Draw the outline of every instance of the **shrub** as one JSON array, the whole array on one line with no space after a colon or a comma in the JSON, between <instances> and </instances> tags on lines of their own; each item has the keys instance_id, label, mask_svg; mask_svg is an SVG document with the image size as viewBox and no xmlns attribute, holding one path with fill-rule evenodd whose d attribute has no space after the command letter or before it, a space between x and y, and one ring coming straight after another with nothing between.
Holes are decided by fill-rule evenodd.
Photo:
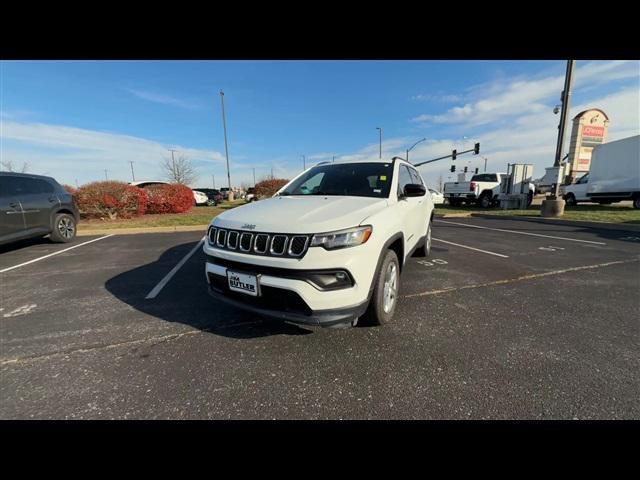
<instances>
[{"instance_id":1,"label":"shrub","mask_svg":"<svg viewBox=\"0 0 640 480\"><path fill-rule=\"evenodd\" d=\"M147 195L144 190L124 182L112 181L101 181L87 184L79 188L73 193L82 216L86 218L100 218L104 219L129 218L144 215L147 202Z\"/></svg>"},{"instance_id":2,"label":"shrub","mask_svg":"<svg viewBox=\"0 0 640 480\"><path fill-rule=\"evenodd\" d=\"M258 182L255 186L255 194L260 198L266 198L271 197L281 188L289 182L289 180L283 179L269 179Z\"/></svg>"},{"instance_id":3,"label":"shrub","mask_svg":"<svg viewBox=\"0 0 640 480\"><path fill-rule=\"evenodd\" d=\"M193 206L195 201L192 190L184 185L180 184L165 184L163 185L153 185L146 188L148 196L147 209L147 213L157 214L172 213L182 213L190 210Z\"/></svg>"},{"instance_id":4,"label":"shrub","mask_svg":"<svg viewBox=\"0 0 640 480\"><path fill-rule=\"evenodd\" d=\"M76 192L77 188L67 184L62 184L63 187L66 192L73 195Z\"/></svg>"}]
</instances>

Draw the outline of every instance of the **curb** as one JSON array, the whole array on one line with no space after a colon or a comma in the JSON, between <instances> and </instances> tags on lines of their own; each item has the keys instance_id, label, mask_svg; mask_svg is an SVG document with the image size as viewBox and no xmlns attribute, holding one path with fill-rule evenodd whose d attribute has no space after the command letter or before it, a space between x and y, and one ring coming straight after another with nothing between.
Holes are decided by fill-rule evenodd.
<instances>
[{"instance_id":1,"label":"curb","mask_svg":"<svg viewBox=\"0 0 640 480\"><path fill-rule=\"evenodd\" d=\"M120 228L98 229L83 230L79 229L76 236L88 236L114 234L121 235L134 234L157 233L172 233L179 232L200 231L205 232L209 224L205 224L203 225L175 226L173 227L152 227L130 228Z\"/></svg>"}]
</instances>

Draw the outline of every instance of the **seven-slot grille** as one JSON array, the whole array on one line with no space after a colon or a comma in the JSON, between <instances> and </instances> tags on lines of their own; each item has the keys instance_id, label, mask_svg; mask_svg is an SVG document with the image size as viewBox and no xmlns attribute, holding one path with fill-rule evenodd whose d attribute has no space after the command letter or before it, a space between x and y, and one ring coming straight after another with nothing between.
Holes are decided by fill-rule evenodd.
<instances>
[{"instance_id":1,"label":"seven-slot grille","mask_svg":"<svg viewBox=\"0 0 640 480\"><path fill-rule=\"evenodd\" d=\"M208 233L209 244L217 248L229 250L234 250L248 254L301 258L306 252L310 242L310 235L284 234L278 234L257 232L258 233L210 227Z\"/></svg>"}]
</instances>

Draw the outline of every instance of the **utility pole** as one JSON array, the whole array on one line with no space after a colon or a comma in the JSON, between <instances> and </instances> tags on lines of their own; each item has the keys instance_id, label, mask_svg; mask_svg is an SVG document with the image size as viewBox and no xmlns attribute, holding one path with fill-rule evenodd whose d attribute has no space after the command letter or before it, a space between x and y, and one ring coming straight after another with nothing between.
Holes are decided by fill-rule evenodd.
<instances>
[{"instance_id":1,"label":"utility pole","mask_svg":"<svg viewBox=\"0 0 640 480\"><path fill-rule=\"evenodd\" d=\"M212 179L213 187L211 188L215 189L215 176L216 175L212 174Z\"/></svg>"},{"instance_id":2,"label":"utility pole","mask_svg":"<svg viewBox=\"0 0 640 480\"><path fill-rule=\"evenodd\" d=\"M302 155L303 161L303 171L306 170L306 159L305 155Z\"/></svg>"},{"instance_id":3,"label":"utility pole","mask_svg":"<svg viewBox=\"0 0 640 480\"><path fill-rule=\"evenodd\" d=\"M333 156L332 159L332 163L336 162L335 161L335 156Z\"/></svg>"},{"instance_id":4,"label":"utility pole","mask_svg":"<svg viewBox=\"0 0 640 480\"><path fill-rule=\"evenodd\" d=\"M274 179L273 171L273 167L271 167L271 179Z\"/></svg>"},{"instance_id":5,"label":"utility pole","mask_svg":"<svg viewBox=\"0 0 640 480\"><path fill-rule=\"evenodd\" d=\"M132 181L135 182L135 178L133 166L134 161L129 161L130 165L131 165Z\"/></svg>"},{"instance_id":6,"label":"utility pole","mask_svg":"<svg viewBox=\"0 0 640 480\"><path fill-rule=\"evenodd\" d=\"M560 122L558 129L558 134L554 164L558 169L558 177L551 196L542 202L541 211L541 216L546 217L558 217L563 215L564 211L565 203L562 198L558 199L561 179L560 176L560 165L562 157L565 129L569 114L571 90L575 64L575 60L567 60L564 87L561 96L562 106Z\"/></svg>"},{"instance_id":7,"label":"utility pole","mask_svg":"<svg viewBox=\"0 0 640 480\"><path fill-rule=\"evenodd\" d=\"M229 194L232 195L230 177L229 162L227 137L226 120L224 105L224 93L221 89L220 92L222 111L223 124L224 132L225 150L226 160L227 172L228 182Z\"/></svg>"},{"instance_id":8,"label":"utility pole","mask_svg":"<svg viewBox=\"0 0 640 480\"><path fill-rule=\"evenodd\" d=\"M79 188L78 180L76 179L75 178L76 187Z\"/></svg>"},{"instance_id":9,"label":"utility pole","mask_svg":"<svg viewBox=\"0 0 640 480\"><path fill-rule=\"evenodd\" d=\"M255 174L255 167L252 168L253 172L254 188L256 183Z\"/></svg>"},{"instance_id":10,"label":"utility pole","mask_svg":"<svg viewBox=\"0 0 640 480\"><path fill-rule=\"evenodd\" d=\"M381 160L382 156L382 128L380 127L376 127L377 130L379 130L379 157Z\"/></svg>"},{"instance_id":11,"label":"utility pole","mask_svg":"<svg viewBox=\"0 0 640 480\"><path fill-rule=\"evenodd\" d=\"M107 175L108 170L106 169L104 170L105 176L105 180L108 180L108 173Z\"/></svg>"},{"instance_id":12,"label":"utility pole","mask_svg":"<svg viewBox=\"0 0 640 480\"><path fill-rule=\"evenodd\" d=\"M483 157L484 161L484 171L486 174L487 168L487 157Z\"/></svg>"}]
</instances>

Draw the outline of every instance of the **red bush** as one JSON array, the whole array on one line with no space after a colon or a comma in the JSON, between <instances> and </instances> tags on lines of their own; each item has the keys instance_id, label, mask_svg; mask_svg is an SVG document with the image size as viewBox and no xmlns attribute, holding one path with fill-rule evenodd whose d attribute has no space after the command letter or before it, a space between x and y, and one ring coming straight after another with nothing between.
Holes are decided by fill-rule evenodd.
<instances>
[{"instance_id":1,"label":"red bush","mask_svg":"<svg viewBox=\"0 0 640 480\"><path fill-rule=\"evenodd\" d=\"M268 179L259 182L255 185L255 189L256 195L260 198L266 198L271 197L281 188L289 182L289 180L283 179Z\"/></svg>"},{"instance_id":2,"label":"red bush","mask_svg":"<svg viewBox=\"0 0 640 480\"><path fill-rule=\"evenodd\" d=\"M182 213L190 210L193 206L195 201L192 190L184 185L180 184L166 184L162 185L154 185L146 188L148 196L147 213L153 214L176 213Z\"/></svg>"},{"instance_id":3,"label":"red bush","mask_svg":"<svg viewBox=\"0 0 640 480\"><path fill-rule=\"evenodd\" d=\"M77 188L67 184L62 184L63 187L66 192L73 195L76 192Z\"/></svg>"},{"instance_id":4,"label":"red bush","mask_svg":"<svg viewBox=\"0 0 640 480\"><path fill-rule=\"evenodd\" d=\"M73 193L82 216L86 218L100 218L104 219L129 218L144 215L147 203L147 194L144 190L137 187L131 186L124 182L112 181L103 181L86 184L79 188Z\"/></svg>"}]
</instances>

